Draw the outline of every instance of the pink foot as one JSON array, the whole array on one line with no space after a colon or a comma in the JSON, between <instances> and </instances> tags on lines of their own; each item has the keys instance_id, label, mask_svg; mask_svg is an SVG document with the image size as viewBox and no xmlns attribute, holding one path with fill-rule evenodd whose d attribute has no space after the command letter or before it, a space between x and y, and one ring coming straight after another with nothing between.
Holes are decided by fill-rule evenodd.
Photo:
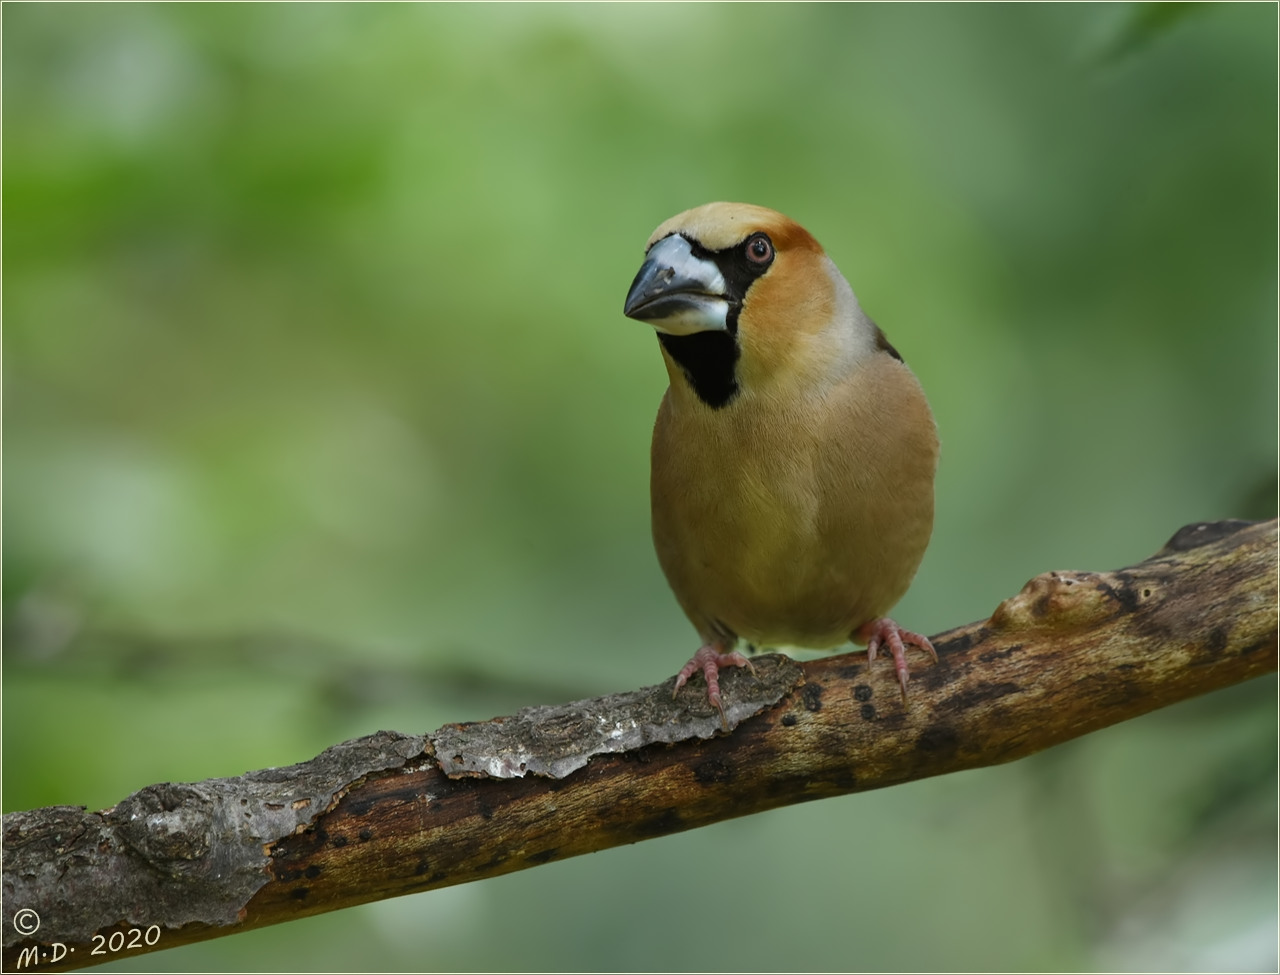
<instances>
[{"instance_id":1,"label":"pink foot","mask_svg":"<svg viewBox=\"0 0 1280 975\"><path fill-rule=\"evenodd\" d=\"M701 671L707 684L707 700L719 711L724 729L728 732L729 728L719 691L718 674L719 668L731 666L744 666L754 675L755 670L749 659L736 650L725 654L716 646L709 644L704 644L677 675L672 697L674 699L679 690L695 672Z\"/></svg>"},{"instance_id":2,"label":"pink foot","mask_svg":"<svg viewBox=\"0 0 1280 975\"><path fill-rule=\"evenodd\" d=\"M923 635L904 629L886 616L871 621L859 628L854 635L855 640L867 641L868 667L875 660L878 649L887 646L893 658L904 701L907 696L908 668L905 656L905 644L911 644L928 652L936 663L939 659L931 641Z\"/></svg>"}]
</instances>

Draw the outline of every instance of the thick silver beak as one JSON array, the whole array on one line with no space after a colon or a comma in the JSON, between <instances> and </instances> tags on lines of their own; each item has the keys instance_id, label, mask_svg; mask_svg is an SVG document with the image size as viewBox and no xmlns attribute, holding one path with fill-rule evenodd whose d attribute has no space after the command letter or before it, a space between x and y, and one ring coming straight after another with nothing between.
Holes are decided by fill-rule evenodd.
<instances>
[{"instance_id":1,"label":"thick silver beak","mask_svg":"<svg viewBox=\"0 0 1280 975\"><path fill-rule=\"evenodd\" d=\"M689 240L674 234L652 245L629 291L624 306L624 315L636 320L647 322L660 332L676 335L684 335L713 330L727 330L729 304L725 296L726 286L723 276L714 262L694 256Z\"/></svg>"}]
</instances>

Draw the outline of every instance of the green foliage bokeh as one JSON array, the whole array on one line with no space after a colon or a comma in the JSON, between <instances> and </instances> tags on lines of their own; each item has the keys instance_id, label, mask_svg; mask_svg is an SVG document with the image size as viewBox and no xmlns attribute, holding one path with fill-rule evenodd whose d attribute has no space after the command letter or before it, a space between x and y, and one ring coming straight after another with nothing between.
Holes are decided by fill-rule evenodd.
<instances>
[{"instance_id":1,"label":"green foliage bokeh","mask_svg":"<svg viewBox=\"0 0 1280 975\"><path fill-rule=\"evenodd\" d=\"M1276 514L1276 11L1273 5L757 5L25 5L4 10L5 543L4 809L71 802L100 808L155 780L193 780L306 759L333 741L390 726L406 732L664 680L687 658L695 639L666 588L648 542L647 435L666 378L652 336L619 311L649 231L673 212L713 199L741 199L786 211L818 237L928 390L944 440L934 543L896 618L927 633L982 617L1037 572L1138 562L1186 522ZM1265 680L1127 724L1016 765L795 808L453 890L434 892L118 964L127 969L878 969L1264 968L1275 964L1275 682Z\"/></svg>"}]
</instances>

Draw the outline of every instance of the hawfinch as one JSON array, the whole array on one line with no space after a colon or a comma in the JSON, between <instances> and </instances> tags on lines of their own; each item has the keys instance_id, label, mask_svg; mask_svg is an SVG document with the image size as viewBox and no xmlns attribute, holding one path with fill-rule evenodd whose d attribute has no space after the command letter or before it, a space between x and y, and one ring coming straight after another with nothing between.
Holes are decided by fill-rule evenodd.
<instances>
[{"instance_id":1,"label":"hawfinch","mask_svg":"<svg viewBox=\"0 0 1280 975\"><path fill-rule=\"evenodd\" d=\"M657 413L651 456L652 533L659 562L679 603L703 641L676 679L675 692L699 670L706 680L708 701L724 715L717 677L720 667L751 666L735 645L833 648L849 640L867 644L870 663L881 647L889 650L905 698L908 675L904 644L913 644L938 658L928 638L901 628L885 615L909 587L931 536L938 441L932 413L919 383L877 325L863 312L849 284L812 235L784 215L758 206L717 201L688 211L663 222L648 240L646 256L625 300L624 315L655 327L670 383Z\"/></svg>"}]
</instances>

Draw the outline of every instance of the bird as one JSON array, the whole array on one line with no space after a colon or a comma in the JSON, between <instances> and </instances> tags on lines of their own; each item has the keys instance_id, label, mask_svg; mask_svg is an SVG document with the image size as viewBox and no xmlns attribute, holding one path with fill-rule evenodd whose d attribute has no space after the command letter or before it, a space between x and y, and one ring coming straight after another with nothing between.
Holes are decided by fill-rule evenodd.
<instances>
[{"instance_id":1,"label":"bird","mask_svg":"<svg viewBox=\"0 0 1280 975\"><path fill-rule=\"evenodd\" d=\"M851 287L815 238L799 224L775 210L744 203L713 202L682 212L657 226L625 300L624 316L654 327L669 381L655 420L651 448L651 529L658 561L680 606L701 638L701 646L677 675L672 697L698 672L705 679L707 700L729 730L719 683L722 667L754 668L737 646L833 649L850 641L867 646L869 668L881 649L890 653L905 703L909 673L905 647L914 646L939 659L928 637L902 628L886 615L908 589L932 535L939 443L935 421L922 387L882 330L863 311Z\"/></svg>"}]
</instances>

